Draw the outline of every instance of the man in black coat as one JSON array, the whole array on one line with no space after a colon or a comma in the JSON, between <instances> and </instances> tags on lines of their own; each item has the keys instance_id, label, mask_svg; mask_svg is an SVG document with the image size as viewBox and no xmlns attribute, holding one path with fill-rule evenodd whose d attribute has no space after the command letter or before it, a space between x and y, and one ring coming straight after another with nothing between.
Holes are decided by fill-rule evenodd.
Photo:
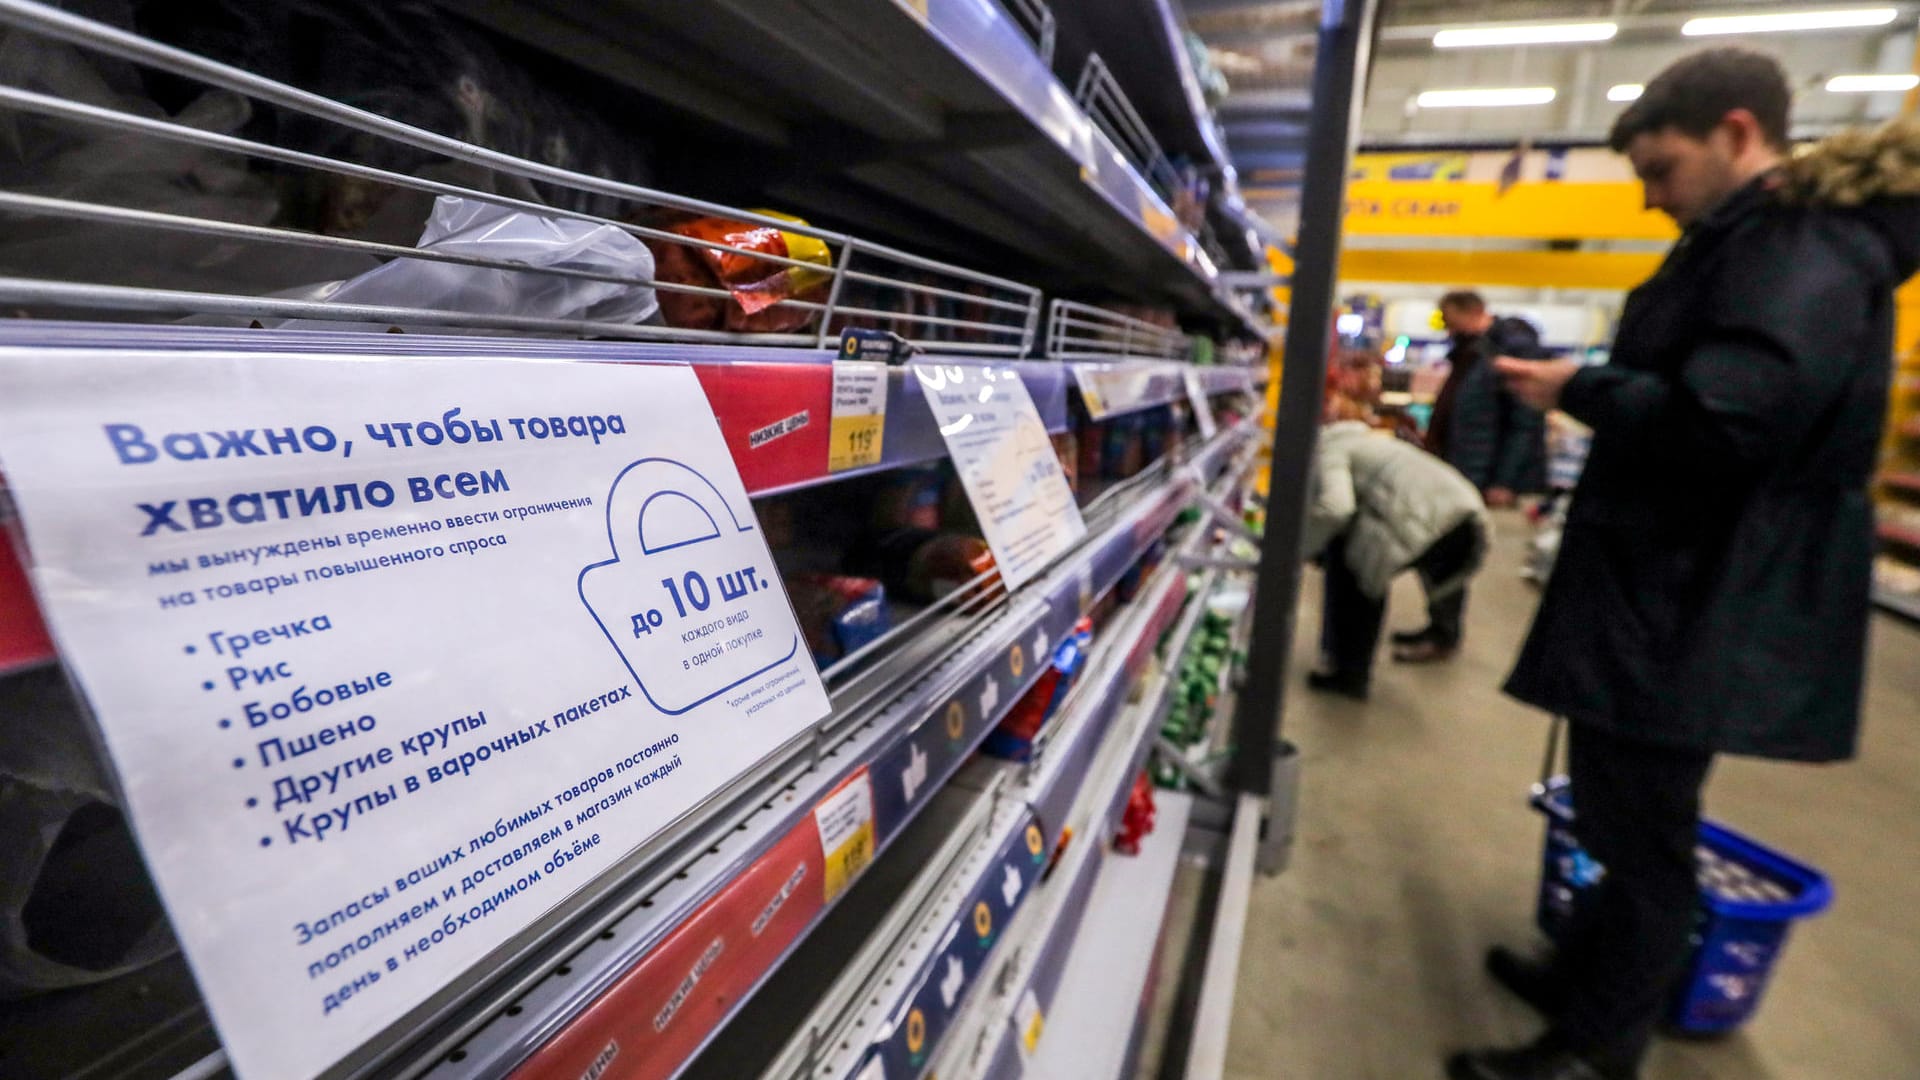
<instances>
[{"instance_id":1,"label":"man in black coat","mask_svg":"<svg viewBox=\"0 0 1920 1080\"><path fill-rule=\"evenodd\" d=\"M1869 488L1886 409L1891 364L1893 290L1920 265L1920 123L1840 136L1788 161L1788 82L1772 58L1742 49L1716 49L1685 58L1661 73L1616 123L1611 140L1644 182L1647 205L1670 214L1684 231L1657 273L1627 298L1609 366L1495 361L1513 393L1538 408L1560 407L1595 430L1592 452L1570 507L1561 554L1507 692L1571 720L1570 768L1578 836L1606 869L1587 925L1542 966L1497 949L1488 962L1496 977L1553 1017L1548 1034L1521 1049L1465 1052L1447 1062L1455 1080L1616 1080L1633 1076L1686 957L1697 897L1693 854L1702 787L1716 752L1823 763L1855 753L1865 656L1873 533Z\"/></svg>"},{"instance_id":2,"label":"man in black coat","mask_svg":"<svg viewBox=\"0 0 1920 1080\"><path fill-rule=\"evenodd\" d=\"M1496 317L1477 293L1461 290L1443 295L1438 306L1452 340L1450 372L1435 401L1425 440L1426 448L1459 470L1481 493L1489 509L1513 507L1517 494L1543 491L1545 477L1544 416L1507 392L1492 364L1495 356L1545 357L1536 329L1522 319ZM1451 658L1462 640L1466 591L1456 589L1428 602L1428 625L1420 630L1393 634L1395 659L1405 662L1427 662Z\"/></svg>"},{"instance_id":3,"label":"man in black coat","mask_svg":"<svg viewBox=\"0 0 1920 1080\"><path fill-rule=\"evenodd\" d=\"M1544 416L1507 392L1491 362L1499 356L1535 359L1547 356L1534 326L1519 318L1494 316L1479 293L1462 290L1447 293L1439 302L1439 311L1453 343L1448 358L1453 367L1436 400L1426 443L1428 448L1458 469L1480 489L1491 509L1510 507L1518 494L1540 492L1545 486Z\"/></svg>"}]
</instances>

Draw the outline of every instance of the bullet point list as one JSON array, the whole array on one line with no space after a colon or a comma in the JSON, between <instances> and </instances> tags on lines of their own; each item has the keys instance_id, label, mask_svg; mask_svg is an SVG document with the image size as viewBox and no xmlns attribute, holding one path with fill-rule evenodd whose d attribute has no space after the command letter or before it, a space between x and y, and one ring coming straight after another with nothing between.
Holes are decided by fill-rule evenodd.
<instances>
[{"instance_id":1,"label":"bullet point list","mask_svg":"<svg viewBox=\"0 0 1920 1080\"><path fill-rule=\"evenodd\" d=\"M212 691L215 687L214 681L208 680L203 682L203 689L207 691Z\"/></svg>"},{"instance_id":2,"label":"bullet point list","mask_svg":"<svg viewBox=\"0 0 1920 1080\"><path fill-rule=\"evenodd\" d=\"M240 758L235 758L233 761L233 767L237 769L242 768L244 764L244 759Z\"/></svg>"},{"instance_id":3,"label":"bullet point list","mask_svg":"<svg viewBox=\"0 0 1920 1080\"><path fill-rule=\"evenodd\" d=\"M271 842L270 838L266 837L262 837L260 840L260 846L265 847L270 846Z\"/></svg>"},{"instance_id":4,"label":"bullet point list","mask_svg":"<svg viewBox=\"0 0 1920 1080\"><path fill-rule=\"evenodd\" d=\"M249 797L246 801L246 806L249 808L253 808L257 806L258 802L257 798Z\"/></svg>"},{"instance_id":5,"label":"bullet point list","mask_svg":"<svg viewBox=\"0 0 1920 1080\"><path fill-rule=\"evenodd\" d=\"M188 655L193 655L198 651L194 645L189 644L184 647L184 652Z\"/></svg>"}]
</instances>

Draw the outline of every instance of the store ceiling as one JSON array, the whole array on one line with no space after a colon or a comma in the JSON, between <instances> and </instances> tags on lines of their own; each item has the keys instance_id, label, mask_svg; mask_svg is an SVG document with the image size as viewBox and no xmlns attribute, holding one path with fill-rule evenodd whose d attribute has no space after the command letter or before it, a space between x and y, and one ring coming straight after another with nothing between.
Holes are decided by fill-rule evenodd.
<instances>
[{"instance_id":1,"label":"store ceiling","mask_svg":"<svg viewBox=\"0 0 1920 1080\"><path fill-rule=\"evenodd\" d=\"M1902 106L1900 94L1838 94L1825 90L1834 75L1913 73L1916 63L1914 32L1920 6L1911 0L1602 0L1494 0L1476 5L1466 15L1457 0L1383 0L1381 25L1362 123L1362 143L1376 148L1511 145L1516 142L1598 144L1626 102L1608 99L1610 88L1644 82L1675 59L1713 44L1741 44L1778 54L1796 88L1797 133L1812 136L1843 126L1882 119ZM1689 38L1680 31L1689 18L1702 15L1764 14L1867 8L1891 9L1895 18L1883 25L1832 30ZM1445 49L1434 47L1436 31L1499 24L1604 20L1618 25L1617 36L1597 44ZM1550 88L1554 100L1538 105L1498 108L1422 109L1417 104L1419 94L1433 89Z\"/></svg>"},{"instance_id":2,"label":"store ceiling","mask_svg":"<svg viewBox=\"0 0 1920 1080\"><path fill-rule=\"evenodd\" d=\"M1920 0L1485 0L1469 5L1457 0L1383 0L1361 126L1362 144L1371 148L1509 147L1525 139L1539 145L1600 143L1625 102L1609 99L1610 88L1643 82L1678 57L1713 43L1741 43L1779 54L1797 90L1796 132L1808 136L1884 118L1904 105L1899 93L1845 94L1827 91L1826 82L1836 74L1910 74L1920 63L1914 35ZM1250 203L1279 223L1297 191L1304 153L1319 0L1184 0L1189 26L1204 39L1226 74L1232 90L1218 112ZM1894 8L1898 15L1887 25L1853 29L1711 38L1684 37L1679 30L1687 18L1704 14L1763 13L1864 7ZM1436 49L1432 36L1441 29L1519 23L1583 20L1615 22L1618 35L1600 44ZM1424 109L1415 104L1424 90L1490 88L1551 88L1552 101L1520 107Z\"/></svg>"}]
</instances>

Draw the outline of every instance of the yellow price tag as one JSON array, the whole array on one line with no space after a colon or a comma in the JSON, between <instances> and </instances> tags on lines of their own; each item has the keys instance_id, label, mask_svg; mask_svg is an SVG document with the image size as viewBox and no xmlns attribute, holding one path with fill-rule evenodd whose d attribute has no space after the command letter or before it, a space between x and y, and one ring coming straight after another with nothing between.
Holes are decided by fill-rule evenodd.
<instances>
[{"instance_id":1,"label":"yellow price tag","mask_svg":"<svg viewBox=\"0 0 1920 1080\"><path fill-rule=\"evenodd\" d=\"M882 456L889 371L884 364L861 361L838 361L833 364L832 406L829 436L828 471L836 472L880 464Z\"/></svg>"},{"instance_id":2,"label":"yellow price tag","mask_svg":"<svg viewBox=\"0 0 1920 1080\"><path fill-rule=\"evenodd\" d=\"M1022 995L1016 1006L1016 1016L1021 1034L1021 1041L1025 1056L1031 1058L1036 1052L1044 1030L1044 1015L1035 993L1030 986Z\"/></svg>"},{"instance_id":3,"label":"yellow price tag","mask_svg":"<svg viewBox=\"0 0 1920 1080\"><path fill-rule=\"evenodd\" d=\"M1082 399L1090 416L1096 420L1102 419L1107 415L1108 409L1104 396L1094 375L1080 375L1077 381Z\"/></svg>"},{"instance_id":4,"label":"yellow price tag","mask_svg":"<svg viewBox=\"0 0 1920 1080\"><path fill-rule=\"evenodd\" d=\"M826 854L825 879L825 893L828 903L837 898L872 860L875 846L875 829L870 821L861 826L836 849Z\"/></svg>"},{"instance_id":5,"label":"yellow price tag","mask_svg":"<svg viewBox=\"0 0 1920 1080\"><path fill-rule=\"evenodd\" d=\"M835 417L831 420L828 472L836 472L878 464L881 460L884 425L884 417L877 415Z\"/></svg>"},{"instance_id":6,"label":"yellow price tag","mask_svg":"<svg viewBox=\"0 0 1920 1080\"><path fill-rule=\"evenodd\" d=\"M867 771L863 770L846 781L815 808L814 815L820 838L824 866L824 901L831 904L873 860L876 840L871 783Z\"/></svg>"},{"instance_id":7,"label":"yellow price tag","mask_svg":"<svg viewBox=\"0 0 1920 1080\"><path fill-rule=\"evenodd\" d=\"M1023 1033L1023 1041L1029 1054L1036 1052L1044 1027L1044 1016L1036 1010L1032 1015Z\"/></svg>"}]
</instances>

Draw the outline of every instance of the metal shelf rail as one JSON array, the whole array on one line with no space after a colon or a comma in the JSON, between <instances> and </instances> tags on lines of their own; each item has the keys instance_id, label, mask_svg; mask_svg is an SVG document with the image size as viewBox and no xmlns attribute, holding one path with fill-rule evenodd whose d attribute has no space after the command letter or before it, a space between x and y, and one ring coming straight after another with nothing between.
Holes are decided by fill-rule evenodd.
<instances>
[{"instance_id":1,"label":"metal shelf rail","mask_svg":"<svg viewBox=\"0 0 1920 1080\"><path fill-rule=\"evenodd\" d=\"M1140 319L1086 304L1062 299L1053 299L1049 306L1046 357L1056 360L1086 359L1103 360L1148 357L1159 359L1185 359L1193 344L1187 335Z\"/></svg>"},{"instance_id":2,"label":"metal shelf rail","mask_svg":"<svg viewBox=\"0 0 1920 1080\"><path fill-rule=\"evenodd\" d=\"M1078 105L1048 69L1049 64L1029 50L1009 49L1007 35L998 28L1008 18L992 0L927 0L925 26L943 44L997 90L1076 162L1086 183L1104 196L1125 219L1172 255L1211 292L1218 270L1194 258L1200 249L1191 234L1181 227L1166 203L1118 145Z\"/></svg>"},{"instance_id":3,"label":"metal shelf rail","mask_svg":"<svg viewBox=\"0 0 1920 1080\"><path fill-rule=\"evenodd\" d=\"M975 1039L957 1039L934 1070L940 1076L962 1079L1019 1075L1009 1064L1030 1060L1045 1042L1046 1018L1054 1012L1066 965L1089 909L1088 900L1134 779L1139 776L1152 736L1164 716L1172 681L1161 671L1142 689L1141 702L1124 711L1096 758L1088 764L1070 823L1074 840L1023 923L1009 929L1007 947L997 955L995 969L983 983L995 990L968 1006L981 1014ZM1166 637L1169 657L1185 646L1197 626L1212 579L1210 575L1194 595L1180 623ZM1121 1018L1108 1016L1110 1026Z\"/></svg>"},{"instance_id":4,"label":"metal shelf rail","mask_svg":"<svg viewBox=\"0 0 1920 1080\"><path fill-rule=\"evenodd\" d=\"M791 0L715 0L701 5L666 5L626 0L583 6L544 0L503 0L486 6L441 2L443 7L732 134L774 160L803 162L806 175L830 174L839 182L827 185L769 176L766 196L972 262L1005 257L1022 267L1017 276L1063 291L1173 303L1184 317L1234 324L1212 267L1197 257L1198 245L1140 173L1078 107L1035 46L1046 42L995 0L844 0L830 5ZM843 150L807 151L814 143Z\"/></svg>"},{"instance_id":5,"label":"metal shelf rail","mask_svg":"<svg viewBox=\"0 0 1920 1080\"><path fill-rule=\"evenodd\" d=\"M1067 853L1039 889L1052 896L1059 881L1076 876L1089 851L1101 846L1138 764L1141 739L1106 735L1153 646L1175 623L1187 594L1185 575L1170 558L1122 619L1099 635L1096 659L1054 719L1057 745L1037 747L1035 759L1022 767L980 758L956 784L995 809L997 827L967 839L956 870L936 861L922 873L945 881L945 888L913 890L825 996L796 1024L796 1034L763 1075L772 1078L831 1080L854 1076L878 1059L886 1077L920 1076L959 1021L973 1011L978 988L1004 984L997 970L1030 901L1038 873L1066 830L1073 830ZM1091 768L1082 753L1072 754L1079 766L1054 767L1062 747L1100 749ZM985 919L975 924L981 897L1004 891Z\"/></svg>"},{"instance_id":6,"label":"metal shelf rail","mask_svg":"<svg viewBox=\"0 0 1920 1080\"><path fill-rule=\"evenodd\" d=\"M907 666L924 674L903 693L874 710L845 715L836 698L836 731L799 755L798 770L778 776L737 824L726 819L688 865L664 864L625 890L626 909L576 927L568 948L555 946L525 983L498 988L456 1028L462 1037L429 1043L411 1059L430 1065L428 1076L504 1075L522 1061L531 1061L516 1076L559 1075L575 1063L584 1070L613 1038L638 1052L652 1036L671 1039L665 1074L692 1055L786 954L785 947L725 980L709 975L700 1000L681 1005L673 1018L698 1032L635 1023L635 1017L657 1015L685 971L666 977L685 956L675 945L710 942L723 926L745 929L764 907L725 900L730 889L752 896L760 883L741 884L743 869L781 863L778 854L811 839L817 858L818 842L812 815L821 802L849 782L871 785L878 849L884 851L1039 673L1040 663L1026 660L1046 643L1063 640L1087 605L1107 591L1193 498L1193 487L1144 473L1140 487L1155 494L1123 504L1090 541L935 666L919 658ZM1204 475L1219 473L1248 430L1225 432L1195 460ZM787 929L786 948L805 935L810 918Z\"/></svg>"},{"instance_id":7,"label":"metal shelf rail","mask_svg":"<svg viewBox=\"0 0 1920 1080\"><path fill-rule=\"evenodd\" d=\"M761 496L945 458L946 449L930 411L906 369L890 370L879 463L866 468L835 472L828 469L827 426L820 423L774 442L755 445L753 434L800 411L813 416L830 416L833 373L826 356L790 349L749 346L706 346L695 349L654 343L555 342L407 334L326 333L167 326L159 327L14 321L0 324L0 347L99 349L193 348L296 354L320 352L426 355L548 357L589 362L690 363L702 382L749 494ZM0 674L53 661L54 651L6 530L0 530ZM1111 367L1105 382L1126 388L1112 412L1128 412L1183 400L1186 365L1138 361ZM1007 365L1020 375L1050 432L1065 432L1072 424L1067 392L1074 373L1056 362L1017 362ZM1210 396L1254 389L1265 373L1238 367L1193 368Z\"/></svg>"},{"instance_id":8,"label":"metal shelf rail","mask_svg":"<svg viewBox=\"0 0 1920 1080\"><path fill-rule=\"evenodd\" d=\"M1076 102L1105 136L1126 155L1128 161L1148 182L1163 199L1173 200L1179 186L1179 178L1165 153L1098 53L1089 55L1076 86L1074 97Z\"/></svg>"},{"instance_id":9,"label":"metal shelf rail","mask_svg":"<svg viewBox=\"0 0 1920 1080\"><path fill-rule=\"evenodd\" d=\"M0 108L56 124L71 134L166 144L366 184L391 194L465 199L551 219L614 229L651 245L722 254L802 275L807 284L761 308L796 313L814 329L757 334L577 318L553 318L375 303L341 303L244 293L245 280L234 279L226 290L152 286L116 280L64 280L0 277L0 302L28 309L225 317L236 320L282 319L392 326L425 326L645 341L726 342L826 348L847 324L876 324L947 353L1021 356L1032 347L1039 315L1039 290L838 233L519 158L402 123L29 0L0 0L0 25L226 91L314 120L514 178L617 201L625 210L619 219L563 208L145 116L15 87L0 87ZM97 246L133 234L157 232L309 254L322 252L367 269L385 258L619 286L726 304L736 297L727 289L669 281L645 273L611 273L434 251L314 232L13 191L0 193L0 214L94 226L86 241ZM713 216L817 240L825 256L811 260L744 248L627 220L638 215L666 213ZM909 309L943 300L962 301L981 313L954 316L917 313ZM140 267L94 262L90 268L127 273ZM874 299L863 304L853 297L863 291Z\"/></svg>"}]
</instances>

